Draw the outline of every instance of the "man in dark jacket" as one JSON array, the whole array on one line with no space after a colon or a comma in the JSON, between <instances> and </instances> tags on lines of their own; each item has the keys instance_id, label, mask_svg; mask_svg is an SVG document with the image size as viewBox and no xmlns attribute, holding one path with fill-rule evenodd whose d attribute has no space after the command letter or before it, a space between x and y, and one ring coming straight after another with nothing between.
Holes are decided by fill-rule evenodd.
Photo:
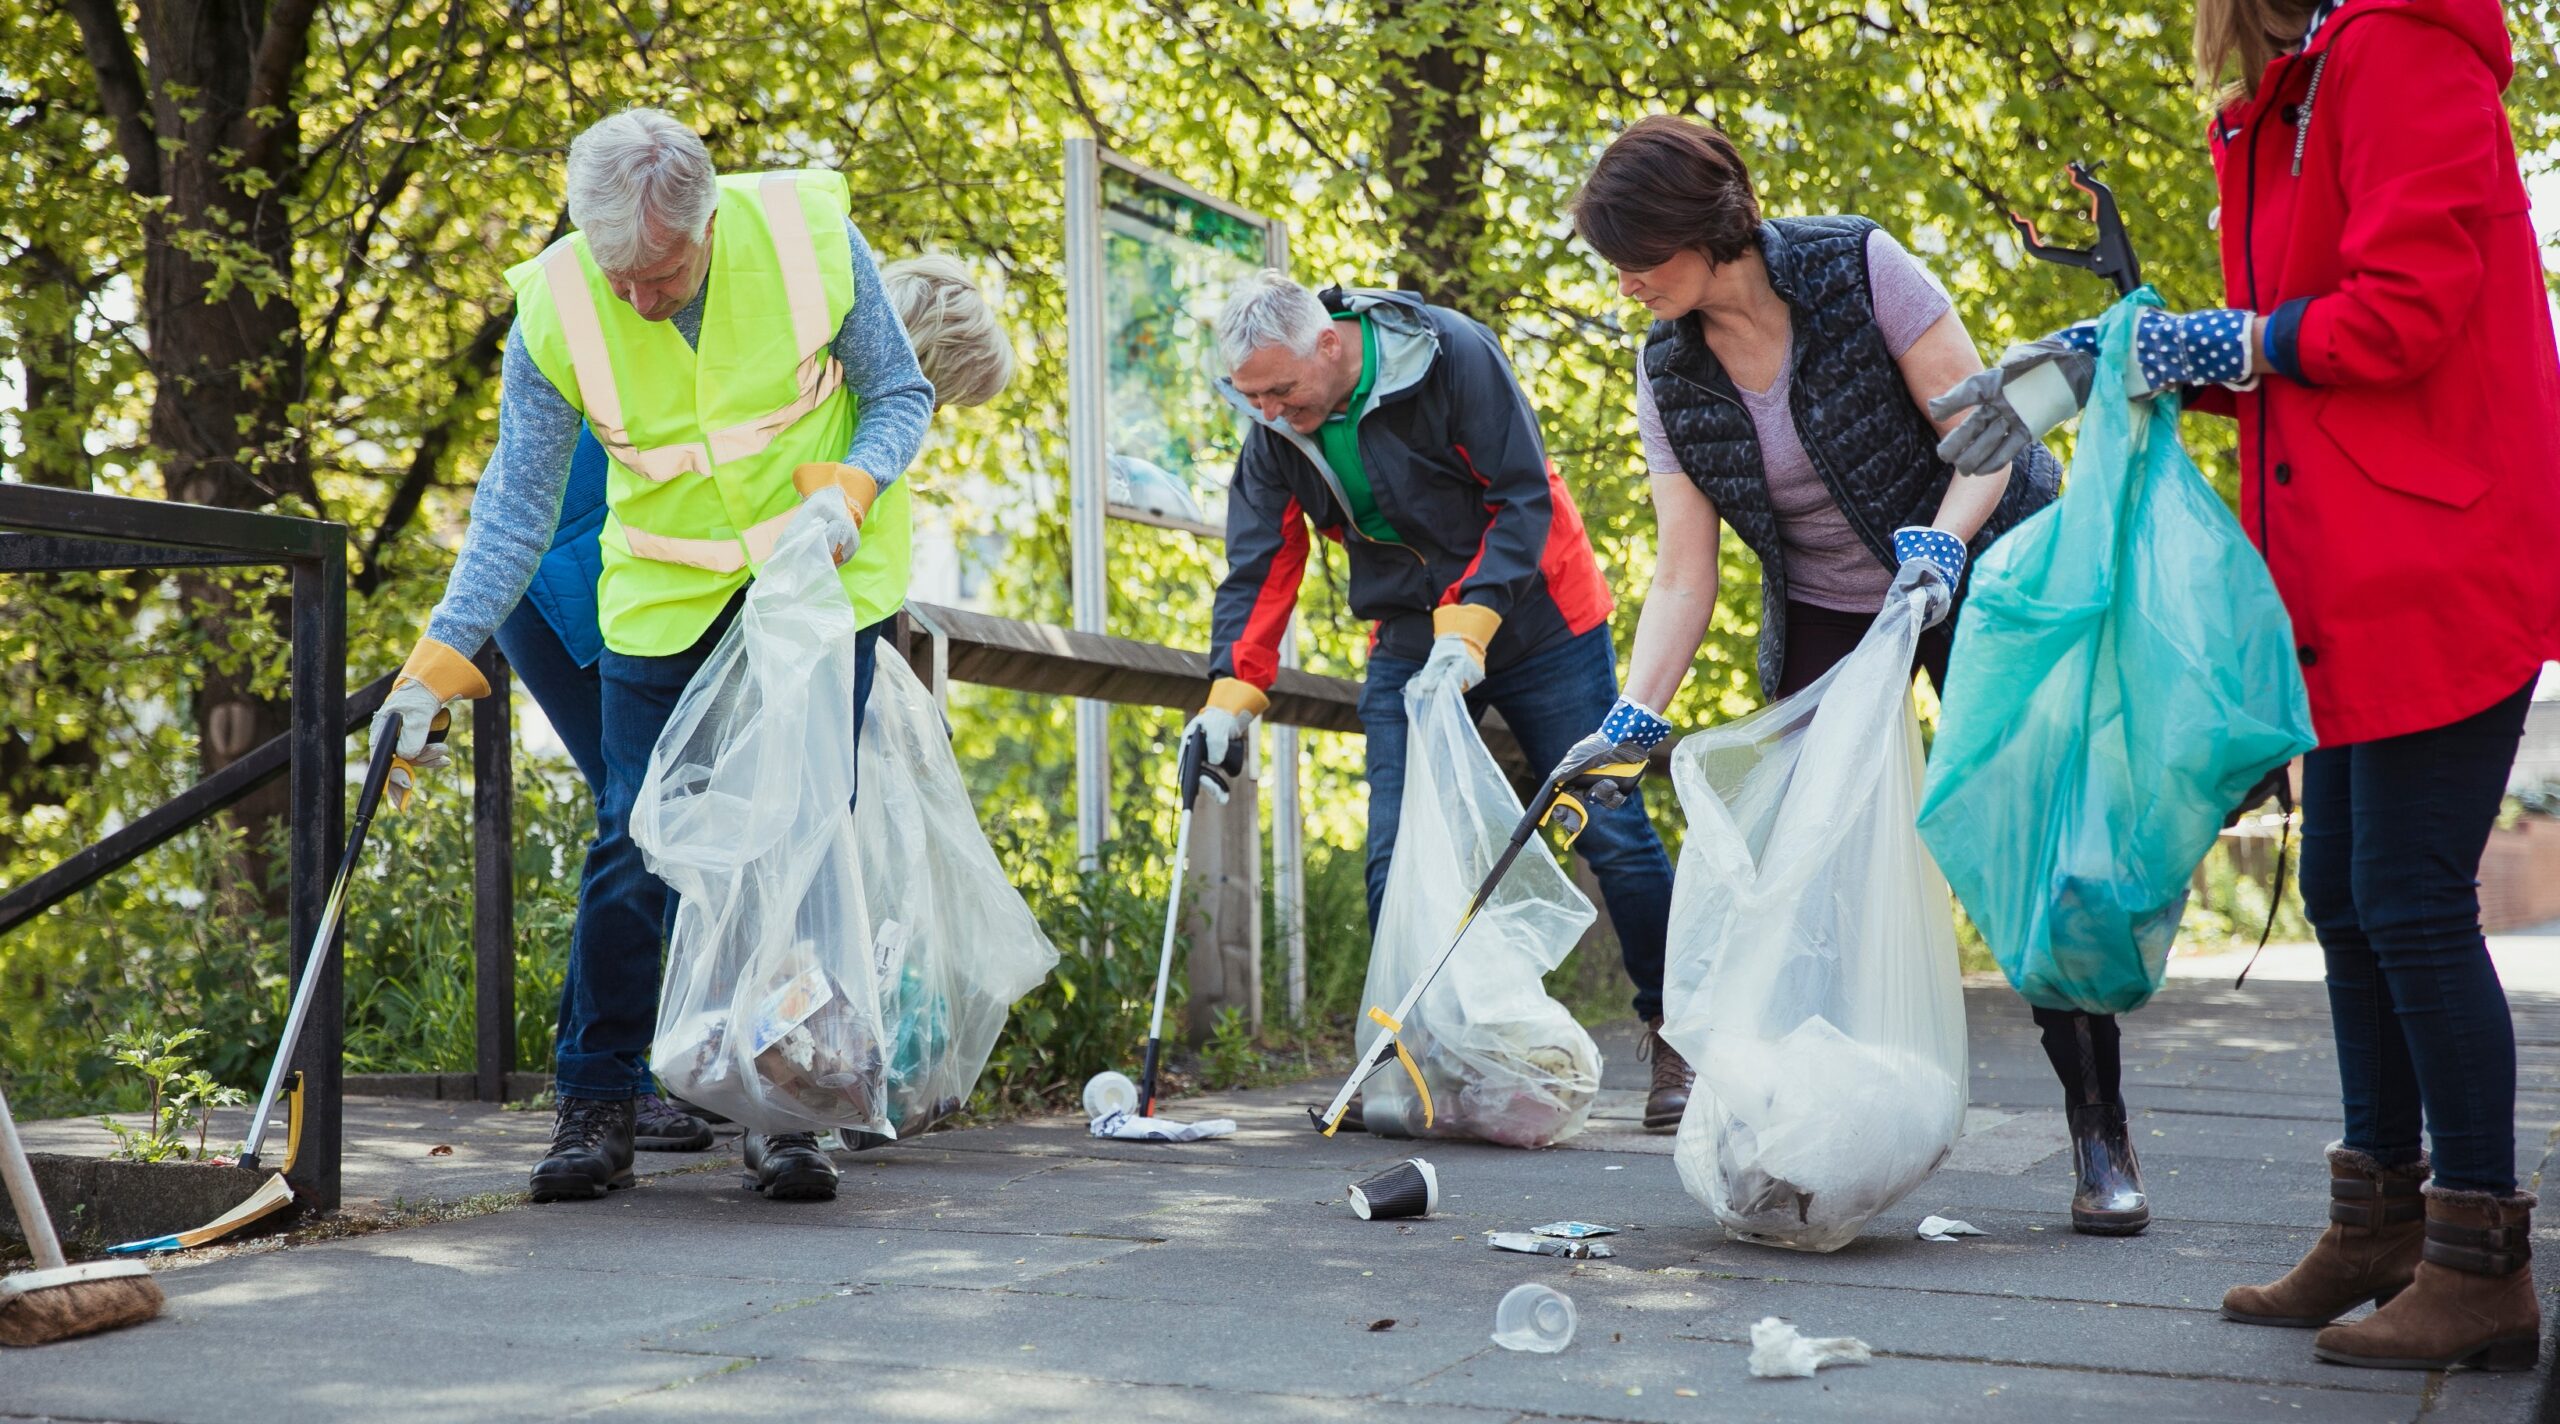
<instances>
[{"instance_id":1,"label":"man in dark jacket","mask_svg":"<svg viewBox=\"0 0 2560 1424\"><path fill-rule=\"evenodd\" d=\"M1475 711L1497 708L1534 766L1551 766L1617 699L1616 661L1607 626L1613 605L1573 502L1547 462L1534 416L1498 343L1481 323L1403 292L1331 289L1318 296L1276 272L1249 277L1216 322L1228 396L1252 421L1230 491L1227 538L1230 567L1215 600L1209 703L1188 728L1216 762L1266 703L1309 549L1309 527L1346 547L1352 612L1375 625L1360 713L1366 734L1370 816L1366 871L1371 924L1377 924L1398 829L1406 756L1405 692L1454 684ZM1672 868L1637 799L1615 810L1598 809L1576 845L1599 878L1656 1066L1646 1121L1655 1130L1675 1128L1689 1088L1689 1068L1650 1032L1659 1019Z\"/></svg>"}]
</instances>

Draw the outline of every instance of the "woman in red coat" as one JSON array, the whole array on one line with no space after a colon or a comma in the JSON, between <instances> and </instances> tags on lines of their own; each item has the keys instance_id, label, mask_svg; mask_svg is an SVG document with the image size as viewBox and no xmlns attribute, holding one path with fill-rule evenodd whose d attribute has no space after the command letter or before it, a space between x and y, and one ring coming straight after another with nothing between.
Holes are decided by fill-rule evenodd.
<instances>
[{"instance_id":1,"label":"woman in red coat","mask_svg":"<svg viewBox=\"0 0 2560 1424\"><path fill-rule=\"evenodd\" d=\"M2314 1353L2335 1363L2390 1368L2530 1367L2540 1319L2529 1266L2530 1195L2515 1189L2513 1023L2479 929L2476 877L2543 660L2560 655L2560 367L2528 204L2500 96L2513 64L2497 0L2198 0L2195 53L2206 83L2221 84L2211 130L2228 309L2143 319L2133 393L2192 386L2192 406L2239 419L2243 518L2291 612L2321 745L2304 762L2303 902L2326 953L2346 1134L2330 1151L2331 1226L2283 1280L2231 1290L2223 1313L2245 1323L2320 1329ZM2089 336L2079 328L2020 348L1943 398L1946 412L1975 407L1946 448L1958 468L1995 468L2085 400L2093 366ZM2353 1326L2329 1322L2369 1300L2384 1306Z\"/></svg>"}]
</instances>

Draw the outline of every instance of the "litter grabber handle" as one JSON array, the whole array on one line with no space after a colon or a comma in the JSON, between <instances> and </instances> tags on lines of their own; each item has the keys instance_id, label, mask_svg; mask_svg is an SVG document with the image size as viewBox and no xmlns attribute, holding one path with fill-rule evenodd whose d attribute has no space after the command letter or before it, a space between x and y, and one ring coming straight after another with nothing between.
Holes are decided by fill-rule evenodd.
<instances>
[{"instance_id":1,"label":"litter grabber handle","mask_svg":"<svg viewBox=\"0 0 2560 1424\"><path fill-rule=\"evenodd\" d=\"M1242 774L1246 750L1243 735L1231 736L1224 754L1215 764L1207 760L1204 734L1195 730L1184 737L1178 761L1178 784L1181 807L1186 813L1194 806L1204 780L1214 781L1222 799Z\"/></svg>"},{"instance_id":2,"label":"litter grabber handle","mask_svg":"<svg viewBox=\"0 0 2560 1424\"><path fill-rule=\"evenodd\" d=\"M373 818L393 770L402 722L400 715L388 716L373 748L357 803L353 824L306 958L270 1072L251 1122L239 1163L243 1168L260 1169L259 1154L266 1135L268 1119L291 1071L289 1066L343 919L346 896ZM295 1114L299 1118L299 1094Z\"/></svg>"},{"instance_id":3,"label":"litter grabber handle","mask_svg":"<svg viewBox=\"0 0 2560 1424\"><path fill-rule=\"evenodd\" d=\"M2046 243L2035 224L2013 209L2006 216L2020 234L2027 252L2038 259L2085 270L2113 281L2120 296L2132 293L2143 285L2140 268L2111 188L2093 175L2097 165L2074 159L2066 164L2067 181L2090 198L2090 218L2097 230L2097 242L2089 248L2067 248Z\"/></svg>"}]
</instances>

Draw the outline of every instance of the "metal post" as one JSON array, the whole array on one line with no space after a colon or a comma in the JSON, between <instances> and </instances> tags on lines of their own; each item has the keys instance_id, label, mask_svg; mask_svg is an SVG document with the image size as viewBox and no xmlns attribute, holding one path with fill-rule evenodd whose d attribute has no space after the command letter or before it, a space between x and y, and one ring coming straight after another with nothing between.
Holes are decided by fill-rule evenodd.
<instances>
[{"instance_id":1,"label":"metal post","mask_svg":"<svg viewBox=\"0 0 2560 1424\"><path fill-rule=\"evenodd\" d=\"M1287 1018L1292 1025L1303 1021L1307 988L1304 849L1300 773L1300 733L1296 727L1276 725L1272 726L1272 865L1277 927L1285 951ZM1301 662L1294 620L1282 636L1281 667L1295 670Z\"/></svg>"},{"instance_id":2,"label":"metal post","mask_svg":"<svg viewBox=\"0 0 2560 1424\"><path fill-rule=\"evenodd\" d=\"M492 690L472 706L474 874L473 927L476 1036L476 1095L479 1102L506 1102L507 1080L516 1059L515 957L512 874L514 864L511 685L508 665L493 640L476 661Z\"/></svg>"},{"instance_id":3,"label":"metal post","mask_svg":"<svg viewBox=\"0 0 2560 1424\"><path fill-rule=\"evenodd\" d=\"M1287 1013L1292 1026L1303 1022L1307 989L1306 898L1300 734L1296 727L1273 726L1272 864L1277 926L1285 949ZM1265 262L1273 271L1289 271L1288 224L1274 217L1265 226ZM1294 615L1282 634L1281 665L1284 669L1300 669L1302 660Z\"/></svg>"},{"instance_id":4,"label":"metal post","mask_svg":"<svg viewBox=\"0 0 2560 1424\"><path fill-rule=\"evenodd\" d=\"M309 963L344 832L346 786L344 741L346 560L343 531L317 557L292 561L291 684L289 802L291 983L297 987L306 973L322 975L293 1062L304 1087L303 1130L291 1183L298 1199L311 1210L333 1211L340 1203L343 1132L343 1007L341 967L343 932L333 938L319 964Z\"/></svg>"},{"instance_id":5,"label":"metal post","mask_svg":"<svg viewBox=\"0 0 2560 1424\"><path fill-rule=\"evenodd\" d=\"M1068 139L1065 146L1065 268L1067 335L1072 627L1079 632L1107 633L1108 595L1105 555L1109 441L1098 142L1088 137ZM1078 698L1075 707L1077 842L1080 859L1089 866L1110 836L1108 703Z\"/></svg>"}]
</instances>

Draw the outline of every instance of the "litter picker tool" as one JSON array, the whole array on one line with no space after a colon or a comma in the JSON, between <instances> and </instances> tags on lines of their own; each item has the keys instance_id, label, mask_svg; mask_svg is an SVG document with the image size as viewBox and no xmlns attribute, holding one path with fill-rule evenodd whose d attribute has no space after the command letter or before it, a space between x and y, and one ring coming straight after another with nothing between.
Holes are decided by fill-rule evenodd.
<instances>
[{"instance_id":1,"label":"litter picker tool","mask_svg":"<svg viewBox=\"0 0 2560 1424\"><path fill-rule=\"evenodd\" d=\"M1214 782L1222 801L1243 769L1245 747L1243 735L1231 735L1225 756L1215 764L1207 762L1204 736L1196 731L1185 737L1178 763L1180 803L1177 838L1150 1025L1138 1088L1138 1117L1156 1116L1162 1025L1193 812L1203 781Z\"/></svg>"},{"instance_id":2,"label":"litter picker tool","mask_svg":"<svg viewBox=\"0 0 2560 1424\"><path fill-rule=\"evenodd\" d=\"M6 1102L0 1097L0 1171L38 1269L0 1279L0 1345L30 1346L146 1321L160 1314L165 1298L145 1265L131 1261L94 1261L75 1266L67 1264Z\"/></svg>"},{"instance_id":3,"label":"litter picker tool","mask_svg":"<svg viewBox=\"0 0 2560 1424\"><path fill-rule=\"evenodd\" d=\"M1446 947L1414 981L1392 1012L1373 1005L1367 1015L1383 1029L1325 1109L1308 1109L1312 1124L1328 1138L1336 1133L1352 1098L1392 1052L1414 1083L1427 1129L1435 1118L1429 1092L1415 1060L1400 1038L1402 1027L1442 968L1451 960L1475 920L1540 827L1552 820L1564 830L1568 850L1590 822L1584 796L1610 810L1623 805L1646 768L1645 750L1622 742L1610 763L1552 774L1522 814L1500 855L1475 891Z\"/></svg>"},{"instance_id":4,"label":"litter picker tool","mask_svg":"<svg viewBox=\"0 0 2560 1424\"><path fill-rule=\"evenodd\" d=\"M393 713L376 736L348 838L305 961L271 1069L252 1118L238 1165L253 1172L262 1169L261 1151L279 1095L287 1100L288 1124L285 1160L272 1178L238 1206L204 1226L166 1236L125 1243L108 1248L111 1255L136 1255L191 1247L218 1239L288 1207L295 1198L286 1177L298 1157L304 1089L300 1074L290 1068L299 1037L337 942L352 877L360 860L374 815L388 789L396 807L403 805L412 780L411 763L397 755L402 719ZM431 725L429 744L443 742L450 715L439 710Z\"/></svg>"},{"instance_id":5,"label":"litter picker tool","mask_svg":"<svg viewBox=\"0 0 2560 1424\"><path fill-rule=\"evenodd\" d=\"M2093 176L2097 165L2074 159L2065 166L2068 181L2090 198L2090 218L2099 233L2095 244L2088 248L2069 248L2047 244L2034 223L2013 209L2006 216L2019 232L2027 253L2042 260L2086 270L2113 282L2120 296L2129 294L2143 286L2140 268L2111 189Z\"/></svg>"}]
</instances>

